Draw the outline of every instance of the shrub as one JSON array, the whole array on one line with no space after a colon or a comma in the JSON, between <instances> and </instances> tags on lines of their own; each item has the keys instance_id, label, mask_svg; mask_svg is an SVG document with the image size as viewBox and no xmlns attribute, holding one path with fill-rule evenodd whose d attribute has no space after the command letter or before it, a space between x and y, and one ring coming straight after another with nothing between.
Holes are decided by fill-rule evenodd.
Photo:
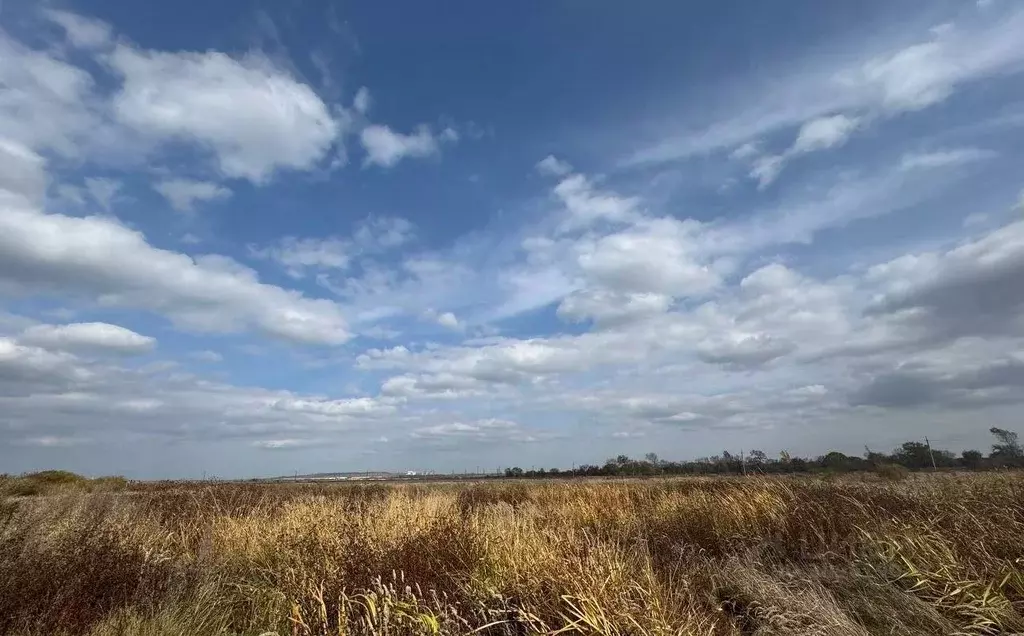
<instances>
[{"instance_id":1,"label":"shrub","mask_svg":"<svg viewBox=\"0 0 1024 636\"><path fill-rule=\"evenodd\" d=\"M895 464L881 464L874 471L882 480L892 482L899 482L907 479L910 475L910 470L901 465Z\"/></svg>"}]
</instances>

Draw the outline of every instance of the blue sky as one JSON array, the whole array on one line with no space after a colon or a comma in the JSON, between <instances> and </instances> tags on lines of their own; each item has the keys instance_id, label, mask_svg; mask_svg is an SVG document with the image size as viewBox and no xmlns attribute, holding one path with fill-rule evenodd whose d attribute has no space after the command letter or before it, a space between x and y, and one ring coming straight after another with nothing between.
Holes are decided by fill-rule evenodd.
<instances>
[{"instance_id":1,"label":"blue sky","mask_svg":"<svg viewBox=\"0 0 1024 636\"><path fill-rule=\"evenodd\" d=\"M6 1L0 16L0 472L55 467L142 477L266 475L336 470L454 470L595 462L622 453L684 458L754 449L805 454L887 447L923 435L954 450L986 446L988 426L1016 426L1024 381L1024 183L1020 170L1024 134L1024 8L1007 0L913 3L586 2L477 3L191 2L160 4Z\"/></svg>"}]
</instances>

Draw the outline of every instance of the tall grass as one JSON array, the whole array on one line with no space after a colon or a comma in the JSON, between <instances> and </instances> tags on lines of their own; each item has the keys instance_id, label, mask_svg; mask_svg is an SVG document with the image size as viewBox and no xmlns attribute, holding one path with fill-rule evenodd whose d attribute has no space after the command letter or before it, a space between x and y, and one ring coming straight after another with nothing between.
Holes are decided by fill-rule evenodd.
<instances>
[{"instance_id":1,"label":"tall grass","mask_svg":"<svg viewBox=\"0 0 1024 636\"><path fill-rule=\"evenodd\" d=\"M418 485L174 484L97 488L74 483L24 493L9 483L0 511L0 633L121 635L236 634L295 636L475 634L730 635L1001 634L1024 630L1024 479L1016 473L920 476L900 481L877 479L741 478Z\"/></svg>"}]
</instances>

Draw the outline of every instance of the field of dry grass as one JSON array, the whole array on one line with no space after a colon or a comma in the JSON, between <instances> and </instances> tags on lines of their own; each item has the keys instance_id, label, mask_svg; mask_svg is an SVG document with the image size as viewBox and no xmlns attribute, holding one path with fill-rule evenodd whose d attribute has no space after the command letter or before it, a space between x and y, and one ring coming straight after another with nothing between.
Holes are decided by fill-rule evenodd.
<instances>
[{"instance_id":1,"label":"field of dry grass","mask_svg":"<svg viewBox=\"0 0 1024 636\"><path fill-rule=\"evenodd\" d=\"M0 634L145 634L413 635L440 634L524 635L528 634L865 635L1005 634L1024 630L1024 476L1006 472L971 475L917 475L894 484L871 476L852 478L741 478L401 485L197 484L51 483L29 489L16 479L0 483Z\"/></svg>"}]
</instances>

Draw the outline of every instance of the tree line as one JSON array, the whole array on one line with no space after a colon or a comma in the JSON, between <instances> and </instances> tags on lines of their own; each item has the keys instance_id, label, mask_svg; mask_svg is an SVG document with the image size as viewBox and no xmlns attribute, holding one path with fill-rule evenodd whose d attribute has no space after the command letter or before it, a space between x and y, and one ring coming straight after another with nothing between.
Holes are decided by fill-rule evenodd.
<instances>
[{"instance_id":1,"label":"tree line","mask_svg":"<svg viewBox=\"0 0 1024 636\"><path fill-rule=\"evenodd\" d=\"M602 465L581 465L570 470L509 468L504 471L506 477L523 478L561 476L643 476L666 475L739 474L767 474L874 471L901 467L908 470L939 469L956 469L979 470L1006 468L1024 468L1024 453L1016 432L992 427L990 431L996 440L987 456L979 450L964 450L958 455L951 451L932 448L929 443L916 441L904 442L890 453L875 452L866 447L863 456L847 455L836 450L815 458L795 457L784 451L777 458L769 457L761 449L737 454L725 451L718 455L687 461L668 461L660 459L655 453L649 453L641 460L622 455L609 459Z\"/></svg>"}]
</instances>

